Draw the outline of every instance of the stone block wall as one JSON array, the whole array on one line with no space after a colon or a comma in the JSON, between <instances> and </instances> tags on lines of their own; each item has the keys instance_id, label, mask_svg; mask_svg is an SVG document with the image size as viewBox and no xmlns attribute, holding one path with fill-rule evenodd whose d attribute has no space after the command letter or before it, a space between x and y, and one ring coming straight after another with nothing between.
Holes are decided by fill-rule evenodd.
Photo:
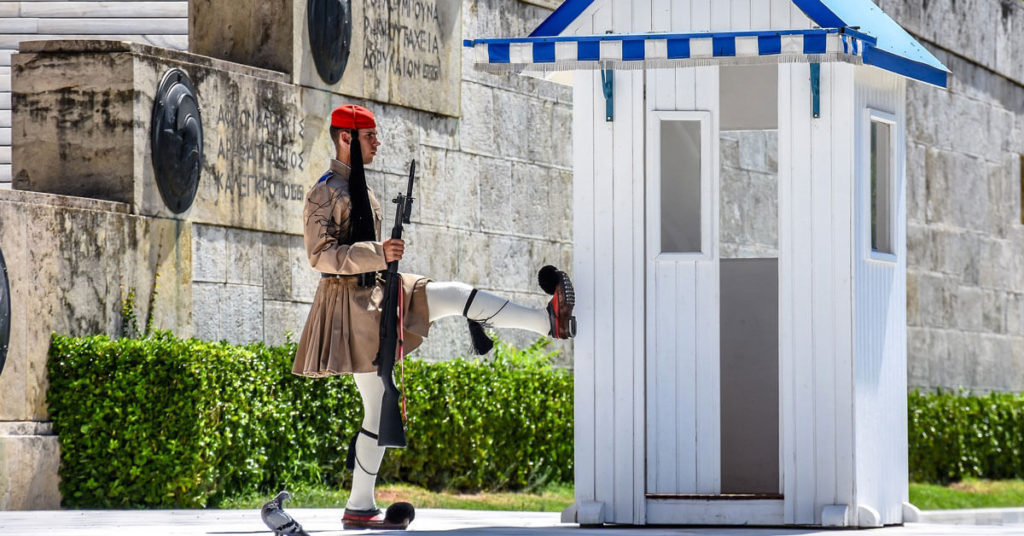
<instances>
[{"instance_id":1,"label":"stone block wall","mask_svg":"<svg viewBox=\"0 0 1024 536\"><path fill-rule=\"evenodd\" d=\"M759 130L755 131L734 131L722 132L720 136L720 205L719 209L720 237L720 258L778 258L778 130Z\"/></svg>"},{"instance_id":2,"label":"stone block wall","mask_svg":"<svg viewBox=\"0 0 1024 536\"><path fill-rule=\"evenodd\" d=\"M909 81L907 94L908 320L908 382L910 389L967 388L973 391L1024 391L1024 216L1021 203L1024 180L1024 32L1024 1L1006 0L1000 2L937 0L880 0L879 5L918 38L952 71L948 90Z\"/></svg>"}]
</instances>

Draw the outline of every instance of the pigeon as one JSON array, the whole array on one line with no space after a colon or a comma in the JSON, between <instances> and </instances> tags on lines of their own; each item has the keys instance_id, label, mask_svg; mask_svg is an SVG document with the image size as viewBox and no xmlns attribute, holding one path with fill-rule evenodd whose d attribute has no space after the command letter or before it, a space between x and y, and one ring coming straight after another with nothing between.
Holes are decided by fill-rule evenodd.
<instances>
[{"instance_id":1,"label":"pigeon","mask_svg":"<svg viewBox=\"0 0 1024 536\"><path fill-rule=\"evenodd\" d=\"M310 536L303 530L302 526L283 510L283 502L292 498L290 494L286 491L281 491L278 495L264 505L261 510L261 516L265 524L274 532L275 536Z\"/></svg>"}]
</instances>

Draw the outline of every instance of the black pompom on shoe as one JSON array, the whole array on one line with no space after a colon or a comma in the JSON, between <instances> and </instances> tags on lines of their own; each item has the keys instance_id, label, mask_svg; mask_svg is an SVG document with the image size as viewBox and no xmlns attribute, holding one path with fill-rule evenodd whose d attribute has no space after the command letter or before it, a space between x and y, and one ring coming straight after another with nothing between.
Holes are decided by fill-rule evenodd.
<instances>
[{"instance_id":1,"label":"black pompom on shoe","mask_svg":"<svg viewBox=\"0 0 1024 536\"><path fill-rule=\"evenodd\" d=\"M405 502L397 502L388 507L385 514L385 521L392 526L404 528L408 526L415 518L415 510L412 504Z\"/></svg>"},{"instance_id":2,"label":"black pompom on shoe","mask_svg":"<svg viewBox=\"0 0 1024 536\"><path fill-rule=\"evenodd\" d=\"M558 284L561 280L560 271L552 265L546 265L539 270L538 275L538 282L543 291L550 295L554 295Z\"/></svg>"}]
</instances>

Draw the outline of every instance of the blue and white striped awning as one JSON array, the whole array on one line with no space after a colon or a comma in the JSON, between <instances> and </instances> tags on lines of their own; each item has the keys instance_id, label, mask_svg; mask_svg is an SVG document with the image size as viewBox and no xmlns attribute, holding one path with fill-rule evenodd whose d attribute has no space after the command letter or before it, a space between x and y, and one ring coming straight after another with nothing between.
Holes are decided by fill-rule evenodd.
<instances>
[{"instance_id":1,"label":"blue and white striped awning","mask_svg":"<svg viewBox=\"0 0 1024 536\"><path fill-rule=\"evenodd\" d=\"M804 30L722 32L712 33L664 33L539 37L466 40L463 45L474 50L476 68L490 72L553 71L584 69L627 69L794 62L818 63L839 61L861 64L865 49L876 45L874 37L850 28L820 28Z\"/></svg>"}]
</instances>

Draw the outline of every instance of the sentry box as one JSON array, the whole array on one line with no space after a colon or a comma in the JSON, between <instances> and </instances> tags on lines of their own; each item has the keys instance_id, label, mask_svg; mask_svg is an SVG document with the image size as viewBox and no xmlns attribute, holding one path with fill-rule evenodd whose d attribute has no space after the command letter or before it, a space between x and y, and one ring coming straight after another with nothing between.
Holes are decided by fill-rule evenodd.
<instances>
[{"instance_id":1,"label":"sentry box","mask_svg":"<svg viewBox=\"0 0 1024 536\"><path fill-rule=\"evenodd\" d=\"M575 436L576 502L562 516L577 523L874 526L913 520L917 510L907 503L905 101L907 78L945 88L949 70L869 0L566 0L528 37L469 40L478 69L558 78L573 85L574 247L579 329L575 344Z\"/></svg>"}]
</instances>

